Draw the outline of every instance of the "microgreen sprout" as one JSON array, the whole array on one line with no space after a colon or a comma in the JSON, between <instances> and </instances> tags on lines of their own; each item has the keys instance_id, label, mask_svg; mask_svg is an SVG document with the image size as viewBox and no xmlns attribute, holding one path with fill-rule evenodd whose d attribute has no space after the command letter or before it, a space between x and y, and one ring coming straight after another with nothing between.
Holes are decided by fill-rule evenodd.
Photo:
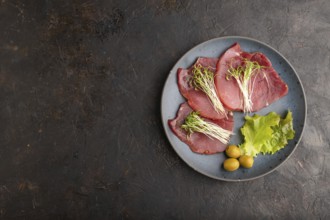
<instances>
[{"instance_id":1,"label":"microgreen sprout","mask_svg":"<svg viewBox=\"0 0 330 220\"><path fill-rule=\"evenodd\" d=\"M181 126L182 130L183 129L190 135L195 132L199 132L204 134L211 138L211 139L214 138L220 141L225 144L228 144L230 137L233 133L230 131L224 129L218 125L214 123L207 121L200 117L198 112L192 111L186 118L184 123Z\"/></svg>"},{"instance_id":2,"label":"microgreen sprout","mask_svg":"<svg viewBox=\"0 0 330 220\"><path fill-rule=\"evenodd\" d=\"M253 83L249 83L252 76L259 72L257 71L264 67L262 66L258 63L258 62L245 59L243 61L243 65L237 66L239 67L233 67L231 64L230 66L227 73L226 78L229 81L232 76L236 80L243 96L243 111L246 112L251 112L253 104L251 99L253 90Z\"/></svg>"},{"instance_id":3,"label":"microgreen sprout","mask_svg":"<svg viewBox=\"0 0 330 220\"><path fill-rule=\"evenodd\" d=\"M226 114L226 112L220 100L217 95L216 89L214 81L214 70L211 69L211 67L205 67L200 64L195 64L192 71L192 76L190 80L190 85L191 85L197 90L199 90L203 92L207 95L213 106L216 112L224 114Z\"/></svg>"}]
</instances>

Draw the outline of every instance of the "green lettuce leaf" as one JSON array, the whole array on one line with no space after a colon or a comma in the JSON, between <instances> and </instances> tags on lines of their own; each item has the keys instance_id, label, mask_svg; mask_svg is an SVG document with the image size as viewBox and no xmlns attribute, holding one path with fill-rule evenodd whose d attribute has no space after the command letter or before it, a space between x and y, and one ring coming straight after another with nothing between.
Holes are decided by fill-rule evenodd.
<instances>
[{"instance_id":1,"label":"green lettuce leaf","mask_svg":"<svg viewBox=\"0 0 330 220\"><path fill-rule=\"evenodd\" d=\"M265 142L261 149L261 153L267 154L265 153L273 154L283 148L288 144L288 140L290 140L294 138L295 132L293 129L292 117L292 113L290 110L285 118L280 120L279 125L275 126L272 127L273 131L273 134L271 139Z\"/></svg>"},{"instance_id":2,"label":"green lettuce leaf","mask_svg":"<svg viewBox=\"0 0 330 220\"><path fill-rule=\"evenodd\" d=\"M254 115L253 117L247 116L245 117L246 121L244 125L241 129L241 131L244 137L244 143L240 145L241 150L244 155L249 155L254 157L258 154L261 153L265 154L268 153L272 154L283 148L287 144L287 140L293 139L295 133L294 133L292 121L292 113L289 111L286 117L283 120L276 112L270 112L267 116Z\"/></svg>"}]
</instances>

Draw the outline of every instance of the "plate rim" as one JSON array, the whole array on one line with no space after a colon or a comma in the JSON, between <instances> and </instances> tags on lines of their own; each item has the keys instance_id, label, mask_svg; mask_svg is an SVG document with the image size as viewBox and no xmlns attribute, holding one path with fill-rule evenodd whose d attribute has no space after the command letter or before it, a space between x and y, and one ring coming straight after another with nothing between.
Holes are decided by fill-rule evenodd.
<instances>
[{"instance_id":1,"label":"plate rim","mask_svg":"<svg viewBox=\"0 0 330 220\"><path fill-rule=\"evenodd\" d=\"M169 72L166 78L165 83L162 90L161 99L161 109L162 125L169 143L176 153L180 158L182 160L191 168L197 172L213 179L229 182L238 182L249 181L257 179L267 175L275 171L289 159L295 151L301 140L305 131L307 115L307 102L304 87L300 78L292 64L277 50L268 44L250 37L241 36L237 36L233 35L234 36L226 36L214 38L208 40L198 44L194 46L182 55L173 66ZM166 130L167 123L164 122L163 117L163 99L166 87L169 82L169 78L174 68L180 61L184 57L192 51L197 47L204 45L202 44L207 44L213 41L224 40L228 39L232 39L235 38L255 42L269 48L278 54L292 69L298 80L302 90L304 101L304 105L305 109L304 114L303 126L300 137L299 137L292 150L285 159L282 160L279 164L275 166L270 170L262 174L258 175L254 177L243 179L237 179L223 178L213 175L207 173L203 171L197 169L193 166L185 159L181 156L171 142L168 134Z\"/></svg>"}]
</instances>

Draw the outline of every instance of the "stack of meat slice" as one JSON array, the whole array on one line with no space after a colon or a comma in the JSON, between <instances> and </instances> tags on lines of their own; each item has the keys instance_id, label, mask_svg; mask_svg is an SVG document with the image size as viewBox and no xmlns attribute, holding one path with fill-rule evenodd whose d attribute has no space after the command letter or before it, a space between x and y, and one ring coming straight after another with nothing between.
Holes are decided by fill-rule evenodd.
<instances>
[{"instance_id":1,"label":"stack of meat slice","mask_svg":"<svg viewBox=\"0 0 330 220\"><path fill-rule=\"evenodd\" d=\"M191 111L197 111L204 120L216 124L225 130L232 131L234 124L232 113L229 111L243 111L243 98L239 87L236 81L226 78L230 63L234 60L237 63L242 63L244 59L254 61L267 68L262 68L257 74L253 75L250 83L254 82L250 87L251 89L252 111L257 111L286 95L288 91L288 87L279 76L272 66L271 62L267 58L264 54L258 52L254 53L248 53L241 50L240 45L236 43L225 52L220 58L198 58L194 65L188 69L179 68L177 72L178 86L181 93L188 101L180 105L176 118L168 121L170 128L179 139L187 144L193 152L204 154L212 154L223 151L227 148L227 143L223 143L216 139L211 138L203 133L196 132L189 135L181 126L185 121L185 119ZM193 68L196 64L214 70L215 75L214 79L218 97L227 110L224 114L215 110L209 98L203 91L197 90L189 83Z\"/></svg>"}]
</instances>

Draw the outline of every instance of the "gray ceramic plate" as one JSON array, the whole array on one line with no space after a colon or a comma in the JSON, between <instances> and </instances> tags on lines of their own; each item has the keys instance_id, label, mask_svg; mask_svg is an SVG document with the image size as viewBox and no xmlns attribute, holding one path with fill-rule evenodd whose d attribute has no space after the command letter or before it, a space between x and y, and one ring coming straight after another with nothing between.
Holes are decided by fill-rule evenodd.
<instances>
[{"instance_id":1,"label":"gray ceramic plate","mask_svg":"<svg viewBox=\"0 0 330 220\"><path fill-rule=\"evenodd\" d=\"M186 53L174 66L170 72L165 84L163 91L161 103L162 122L167 136L174 149L181 158L191 167L195 170L209 177L221 180L230 181L236 181L251 180L268 174L274 170L286 160L291 155L301 139L306 119L306 103L304 91L300 80L292 65L276 50L264 43L253 39L242 37L223 37L210 40L196 46ZM289 108L292 111L294 120L294 129L296 133L295 138L283 149L273 155L260 155L256 157L253 168L249 169L245 169L241 168L234 172L228 172L223 169L221 165L226 158L224 153L220 153L212 155L201 155L192 152L187 145L179 140L172 132L168 126L167 121L175 117L177 111L180 104L185 101L178 89L176 77L176 72L179 67L187 68L193 64L198 57L218 57L235 42L239 43L244 51L251 52L259 51L265 54L271 61L275 69L284 81L288 84L289 90L288 94L281 99L256 113L258 114L265 115L270 112L274 111L284 116ZM231 139L231 143L238 144L242 142L242 137L239 129L243 126L244 120L244 114L236 112L234 114L235 123L234 128L235 135Z\"/></svg>"}]
</instances>

